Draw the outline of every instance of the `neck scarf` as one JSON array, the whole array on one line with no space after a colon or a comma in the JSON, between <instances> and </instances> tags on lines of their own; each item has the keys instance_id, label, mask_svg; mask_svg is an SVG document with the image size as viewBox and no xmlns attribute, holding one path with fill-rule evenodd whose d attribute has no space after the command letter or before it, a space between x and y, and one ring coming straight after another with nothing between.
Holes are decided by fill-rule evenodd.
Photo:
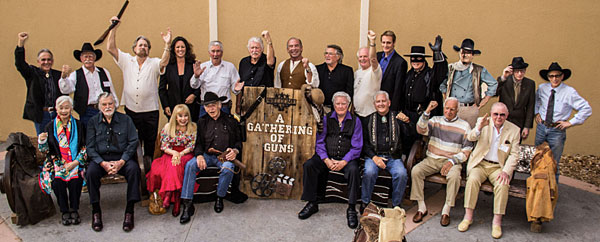
<instances>
[{"instance_id":1,"label":"neck scarf","mask_svg":"<svg viewBox=\"0 0 600 242\"><path fill-rule=\"evenodd\" d=\"M64 125L58 116L57 116L54 122L55 127L54 132L54 136L58 143L62 158L67 162L72 162L70 161L75 160L78 153L78 135L76 123L72 115L66 125Z\"/></svg>"},{"instance_id":2,"label":"neck scarf","mask_svg":"<svg viewBox=\"0 0 600 242\"><path fill-rule=\"evenodd\" d=\"M462 71L468 69L469 69L469 72L471 72L473 68L472 65L472 63L467 64L469 65L464 65L461 61L457 61L457 62L450 64L454 69L458 71Z\"/></svg>"}]
</instances>

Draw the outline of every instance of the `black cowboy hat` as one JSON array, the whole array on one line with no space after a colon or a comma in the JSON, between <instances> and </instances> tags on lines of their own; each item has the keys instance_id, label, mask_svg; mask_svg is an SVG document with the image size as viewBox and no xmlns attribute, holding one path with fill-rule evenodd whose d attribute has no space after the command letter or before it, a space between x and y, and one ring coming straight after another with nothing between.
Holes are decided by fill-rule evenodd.
<instances>
[{"instance_id":1,"label":"black cowboy hat","mask_svg":"<svg viewBox=\"0 0 600 242\"><path fill-rule=\"evenodd\" d=\"M220 97L216 94L212 92L206 92L204 96L204 99L202 100L201 105L205 105L216 102L221 102L226 100L226 97Z\"/></svg>"},{"instance_id":2,"label":"black cowboy hat","mask_svg":"<svg viewBox=\"0 0 600 242\"><path fill-rule=\"evenodd\" d=\"M425 55L425 47L423 46L412 46L411 48L411 52L412 53L403 55L403 56L412 57L412 56L419 57L433 57L429 55Z\"/></svg>"},{"instance_id":3,"label":"black cowboy hat","mask_svg":"<svg viewBox=\"0 0 600 242\"><path fill-rule=\"evenodd\" d=\"M548 69L544 69L540 70L539 74L544 80L549 81L547 76L549 72L554 71L558 71L562 72L564 76L562 81L566 81L571 75L571 70L569 69L562 69L562 67L556 62L552 62Z\"/></svg>"},{"instance_id":4,"label":"black cowboy hat","mask_svg":"<svg viewBox=\"0 0 600 242\"><path fill-rule=\"evenodd\" d=\"M99 49L94 49L91 43L90 43L87 42L82 45L81 50L74 50L73 54L75 58L77 61L81 61L80 59L80 55L84 52L91 52L95 53L96 57L96 61L100 60L102 56L102 51Z\"/></svg>"},{"instance_id":5,"label":"black cowboy hat","mask_svg":"<svg viewBox=\"0 0 600 242\"><path fill-rule=\"evenodd\" d=\"M528 67L528 63L525 63L523 58L521 57L513 57L512 62L509 66L512 66L513 69L526 69Z\"/></svg>"},{"instance_id":6,"label":"black cowboy hat","mask_svg":"<svg viewBox=\"0 0 600 242\"><path fill-rule=\"evenodd\" d=\"M473 55L477 55L481 54L481 51L479 50L475 50L474 47L474 41L471 39L467 38L463 40L461 46L459 47L455 45L453 46L454 50L458 52L461 49L469 50L473 52Z\"/></svg>"}]
</instances>

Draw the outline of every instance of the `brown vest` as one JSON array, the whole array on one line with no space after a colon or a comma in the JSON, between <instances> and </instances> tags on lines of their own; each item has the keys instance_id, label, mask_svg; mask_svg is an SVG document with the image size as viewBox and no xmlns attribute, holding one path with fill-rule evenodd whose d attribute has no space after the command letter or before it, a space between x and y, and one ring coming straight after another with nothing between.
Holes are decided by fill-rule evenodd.
<instances>
[{"instance_id":1,"label":"brown vest","mask_svg":"<svg viewBox=\"0 0 600 242\"><path fill-rule=\"evenodd\" d=\"M291 59L286 59L284 63L280 72L281 86L283 88L301 89L301 86L306 83L306 78L304 73L304 69L302 67L302 63L299 63L293 71L294 72L290 73L290 69Z\"/></svg>"},{"instance_id":2,"label":"brown vest","mask_svg":"<svg viewBox=\"0 0 600 242\"><path fill-rule=\"evenodd\" d=\"M473 94L475 100L474 102L478 107L481 100L481 84L480 80L481 74L483 67L474 63L472 63L473 67L473 71L471 73L474 92ZM446 97L450 97L454 76L455 70L452 65L448 65L449 69L449 73L447 81L447 86Z\"/></svg>"}]
</instances>

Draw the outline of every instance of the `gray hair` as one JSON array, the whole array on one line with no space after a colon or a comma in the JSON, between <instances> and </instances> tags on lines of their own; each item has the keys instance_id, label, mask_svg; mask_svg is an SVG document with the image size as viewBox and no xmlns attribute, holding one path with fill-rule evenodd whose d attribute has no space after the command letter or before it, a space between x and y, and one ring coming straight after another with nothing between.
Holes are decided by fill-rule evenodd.
<instances>
[{"instance_id":1,"label":"gray hair","mask_svg":"<svg viewBox=\"0 0 600 242\"><path fill-rule=\"evenodd\" d=\"M42 53L46 53L50 54L52 60L53 58L53 54L49 49L45 48L44 48L40 50L37 55L38 57L39 59L39 57Z\"/></svg>"},{"instance_id":2,"label":"gray hair","mask_svg":"<svg viewBox=\"0 0 600 242\"><path fill-rule=\"evenodd\" d=\"M339 61L338 59L338 64L342 64L343 57L344 57L342 48L340 46L333 44L329 44L331 45L327 45L327 48L331 48L336 50L336 52L340 57Z\"/></svg>"},{"instance_id":3,"label":"gray hair","mask_svg":"<svg viewBox=\"0 0 600 242\"><path fill-rule=\"evenodd\" d=\"M146 41L148 45L148 49L150 50L151 49L151 45L150 40L146 37L142 35L139 35L135 40L133 43L132 48L132 49L136 49L135 48L139 40L142 39Z\"/></svg>"},{"instance_id":4,"label":"gray hair","mask_svg":"<svg viewBox=\"0 0 600 242\"><path fill-rule=\"evenodd\" d=\"M500 107L504 109L507 113L508 116L509 112L509 111L506 105L502 102L498 102L494 103L491 107L490 110L493 109L495 108L493 107Z\"/></svg>"},{"instance_id":5,"label":"gray hair","mask_svg":"<svg viewBox=\"0 0 600 242\"><path fill-rule=\"evenodd\" d=\"M254 37L252 37L248 40L247 47L249 49L252 42L260 44L262 50L263 48L264 50L264 45L262 39L258 37L252 36Z\"/></svg>"},{"instance_id":6,"label":"gray hair","mask_svg":"<svg viewBox=\"0 0 600 242\"><path fill-rule=\"evenodd\" d=\"M356 55L358 59L360 55L360 51L363 49L369 49L369 47L364 46L362 47L361 47L358 49Z\"/></svg>"},{"instance_id":7,"label":"gray hair","mask_svg":"<svg viewBox=\"0 0 600 242\"><path fill-rule=\"evenodd\" d=\"M290 41L293 40L297 40L299 42L299 46L302 47L303 47L303 45L301 39L300 39L296 37L290 37L286 43L286 48L287 50Z\"/></svg>"},{"instance_id":8,"label":"gray hair","mask_svg":"<svg viewBox=\"0 0 600 242\"><path fill-rule=\"evenodd\" d=\"M213 40L212 42L211 40L208 46L208 51L210 52L212 46L219 46L222 52L223 50L223 46L222 42L221 42L217 40Z\"/></svg>"},{"instance_id":9,"label":"gray hair","mask_svg":"<svg viewBox=\"0 0 600 242\"><path fill-rule=\"evenodd\" d=\"M111 97L113 100L114 101L116 100L114 95L112 93L106 92L104 92L99 95L97 101L99 105L101 99Z\"/></svg>"},{"instance_id":10,"label":"gray hair","mask_svg":"<svg viewBox=\"0 0 600 242\"><path fill-rule=\"evenodd\" d=\"M378 96L383 94L383 96L384 94L387 100L390 100L388 92L381 90L379 91L377 91L373 97L374 102L375 101L377 97Z\"/></svg>"},{"instance_id":11,"label":"gray hair","mask_svg":"<svg viewBox=\"0 0 600 242\"><path fill-rule=\"evenodd\" d=\"M349 105L351 102L351 98L349 94L345 92L341 91L337 91L339 92L334 93L332 98L332 102L335 103L335 99L338 97L345 97L347 100Z\"/></svg>"},{"instance_id":12,"label":"gray hair","mask_svg":"<svg viewBox=\"0 0 600 242\"><path fill-rule=\"evenodd\" d=\"M459 103L458 99L455 97L449 97L445 99L444 102L444 107L445 107L448 101L452 100L457 102L458 103Z\"/></svg>"},{"instance_id":13,"label":"gray hair","mask_svg":"<svg viewBox=\"0 0 600 242\"><path fill-rule=\"evenodd\" d=\"M73 101L71 97L67 95L63 95L57 98L55 103L55 107L57 107L61 104L65 102L68 102L71 106L72 108L73 104Z\"/></svg>"}]
</instances>

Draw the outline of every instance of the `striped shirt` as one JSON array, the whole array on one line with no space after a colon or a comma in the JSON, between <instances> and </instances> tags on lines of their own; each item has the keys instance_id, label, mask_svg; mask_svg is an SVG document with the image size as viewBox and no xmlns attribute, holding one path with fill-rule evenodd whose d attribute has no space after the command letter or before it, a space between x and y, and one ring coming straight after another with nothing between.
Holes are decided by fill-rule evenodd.
<instances>
[{"instance_id":1,"label":"striped shirt","mask_svg":"<svg viewBox=\"0 0 600 242\"><path fill-rule=\"evenodd\" d=\"M417 131L421 134L430 137L426 154L428 157L437 158L449 158L454 164L466 162L469 154L473 148L473 143L467 140L467 135L470 130L470 125L465 121L457 117L452 120L448 120L443 116L436 116L430 119L427 115L423 114L419 119L417 126Z\"/></svg>"}]
</instances>

